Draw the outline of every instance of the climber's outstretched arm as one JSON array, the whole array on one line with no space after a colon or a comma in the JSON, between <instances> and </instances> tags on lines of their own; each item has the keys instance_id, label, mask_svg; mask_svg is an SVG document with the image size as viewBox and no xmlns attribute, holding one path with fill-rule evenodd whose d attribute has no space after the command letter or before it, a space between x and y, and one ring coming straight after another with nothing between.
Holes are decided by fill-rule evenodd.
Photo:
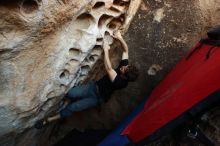
<instances>
[{"instance_id":1,"label":"climber's outstretched arm","mask_svg":"<svg viewBox=\"0 0 220 146\"><path fill-rule=\"evenodd\" d=\"M120 41L122 46L123 52L122 57L122 61L124 59L128 59L128 47L125 41L121 35L120 31L116 31L115 33L114 31L114 37Z\"/></svg>"},{"instance_id":2,"label":"climber's outstretched arm","mask_svg":"<svg viewBox=\"0 0 220 146\"><path fill-rule=\"evenodd\" d=\"M115 78L117 75L116 71L113 69L109 58L109 53L110 47L107 43L107 42L104 41L103 45L104 53L104 62L105 68L109 77L112 82L113 82Z\"/></svg>"}]
</instances>

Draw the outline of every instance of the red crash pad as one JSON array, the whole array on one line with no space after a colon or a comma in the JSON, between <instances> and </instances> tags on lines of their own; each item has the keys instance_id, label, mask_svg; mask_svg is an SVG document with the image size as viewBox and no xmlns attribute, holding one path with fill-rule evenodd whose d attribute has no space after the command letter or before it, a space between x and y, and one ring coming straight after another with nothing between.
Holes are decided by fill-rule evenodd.
<instances>
[{"instance_id":1,"label":"red crash pad","mask_svg":"<svg viewBox=\"0 0 220 146\"><path fill-rule=\"evenodd\" d=\"M133 142L137 142L151 135L156 131L166 124L180 115L189 109L194 105L201 101L209 95L220 88L220 47L206 44L204 44L200 47L202 40L192 50L188 57L183 58L157 87L153 91L149 99L146 103L143 110L127 127L122 133L122 135L127 135Z\"/></svg>"}]
</instances>

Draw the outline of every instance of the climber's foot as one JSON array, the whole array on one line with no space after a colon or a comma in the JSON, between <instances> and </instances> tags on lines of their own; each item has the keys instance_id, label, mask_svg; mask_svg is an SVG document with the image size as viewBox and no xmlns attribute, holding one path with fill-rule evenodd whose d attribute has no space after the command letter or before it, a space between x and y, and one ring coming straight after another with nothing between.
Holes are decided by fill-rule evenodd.
<instances>
[{"instance_id":1,"label":"climber's foot","mask_svg":"<svg viewBox=\"0 0 220 146\"><path fill-rule=\"evenodd\" d=\"M41 129L46 126L49 122L48 123L47 119L41 119L43 120L39 120L35 123L34 127L37 129Z\"/></svg>"}]
</instances>

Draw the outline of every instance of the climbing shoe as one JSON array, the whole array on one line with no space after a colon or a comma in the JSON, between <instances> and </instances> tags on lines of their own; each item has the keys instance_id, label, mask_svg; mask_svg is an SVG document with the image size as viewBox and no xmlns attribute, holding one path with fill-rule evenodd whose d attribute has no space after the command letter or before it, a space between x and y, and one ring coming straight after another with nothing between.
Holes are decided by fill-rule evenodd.
<instances>
[{"instance_id":1,"label":"climbing shoe","mask_svg":"<svg viewBox=\"0 0 220 146\"><path fill-rule=\"evenodd\" d=\"M44 119L40 120L39 120L35 123L34 127L37 129L41 129L47 125L48 123L48 121Z\"/></svg>"}]
</instances>

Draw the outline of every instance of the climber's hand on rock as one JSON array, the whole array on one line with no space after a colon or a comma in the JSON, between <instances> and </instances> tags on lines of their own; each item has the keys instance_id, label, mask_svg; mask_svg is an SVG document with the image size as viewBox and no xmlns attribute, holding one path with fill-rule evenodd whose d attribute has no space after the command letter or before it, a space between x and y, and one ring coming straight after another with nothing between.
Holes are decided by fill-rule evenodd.
<instances>
[{"instance_id":1,"label":"climber's hand on rock","mask_svg":"<svg viewBox=\"0 0 220 146\"><path fill-rule=\"evenodd\" d=\"M119 30L117 30L113 32L113 37L118 38L118 39L122 38L121 33Z\"/></svg>"},{"instance_id":2,"label":"climber's hand on rock","mask_svg":"<svg viewBox=\"0 0 220 146\"><path fill-rule=\"evenodd\" d=\"M110 47L107 41L103 41L103 48L105 51L109 51L110 49Z\"/></svg>"}]
</instances>

